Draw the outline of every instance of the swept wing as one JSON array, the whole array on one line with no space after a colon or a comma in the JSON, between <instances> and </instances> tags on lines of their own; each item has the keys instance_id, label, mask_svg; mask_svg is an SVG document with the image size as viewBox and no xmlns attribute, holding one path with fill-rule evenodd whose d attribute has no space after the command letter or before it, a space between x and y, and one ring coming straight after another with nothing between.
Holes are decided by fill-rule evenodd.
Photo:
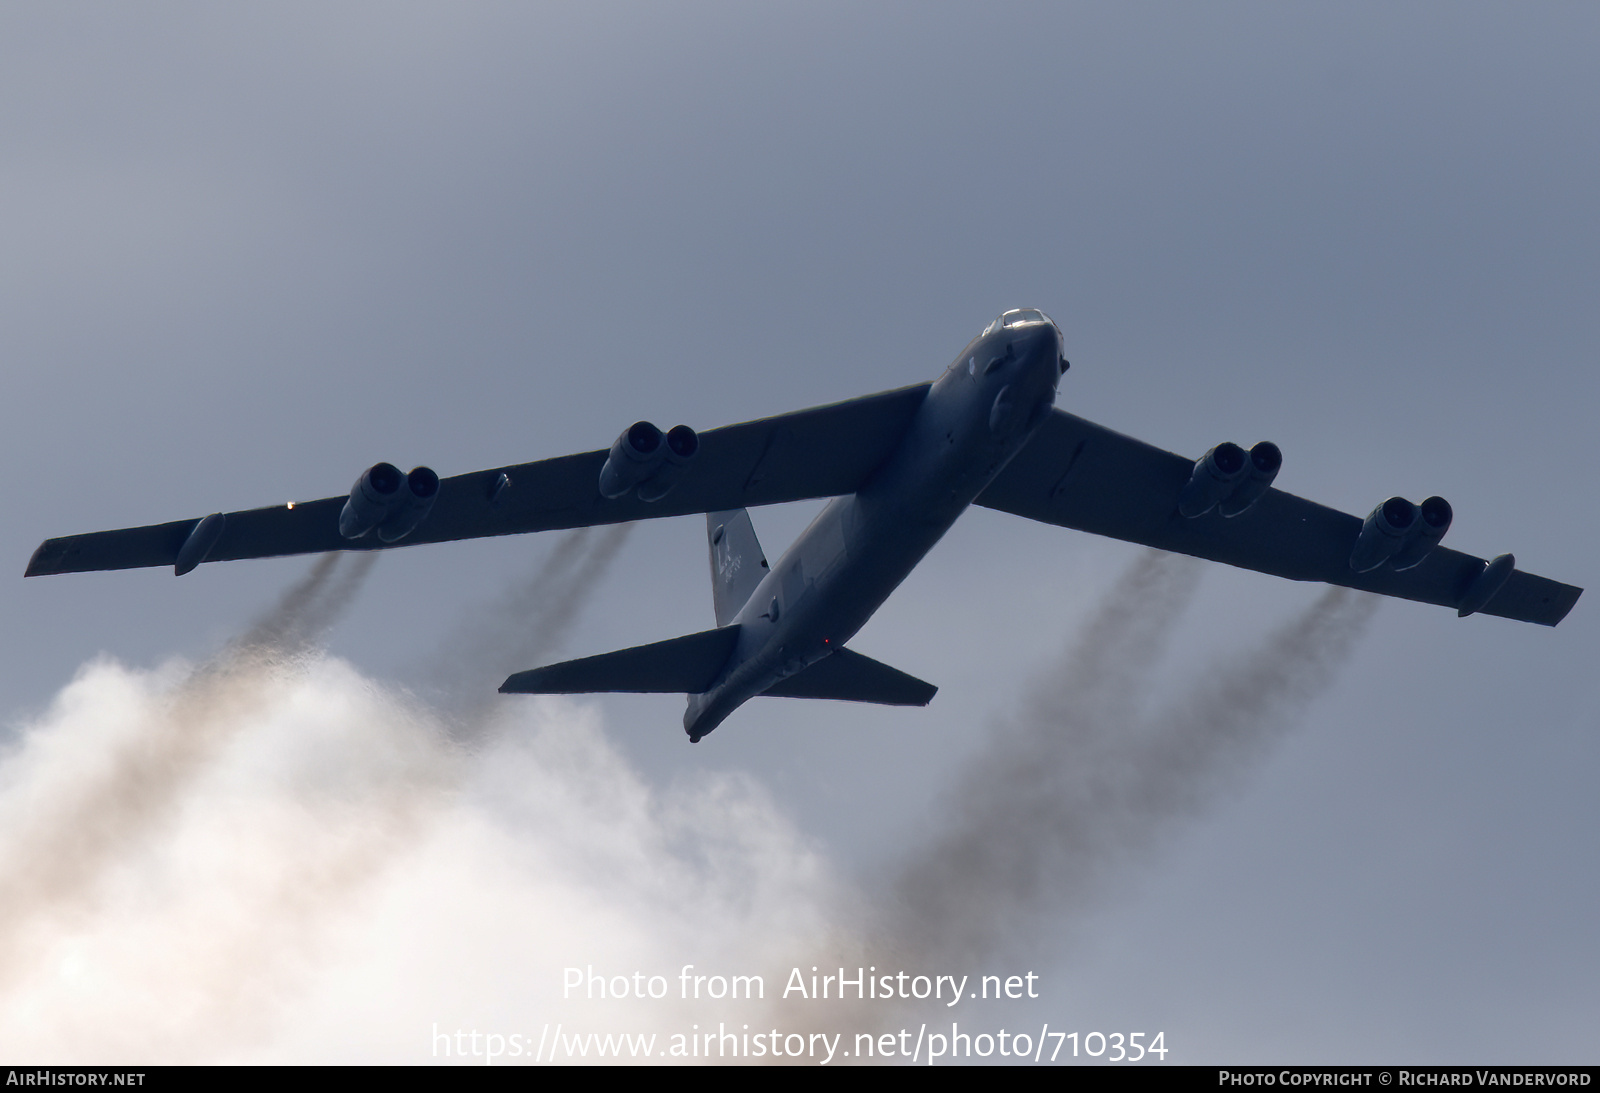
<instances>
[{"instance_id":1,"label":"swept wing","mask_svg":"<svg viewBox=\"0 0 1600 1093\"><path fill-rule=\"evenodd\" d=\"M399 543L387 544L372 535L346 540L337 529L346 496L226 513L221 534L203 557L208 562L437 542L613 523L747 507L852 493L894 450L928 391L926 383L874 395L703 432L693 470L661 500L646 503L633 493L610 501L600 495L596 485L608 452L597 451L443 478L428 517ZM200 520L193 518L164 524L55 538L42 543L28 565L27 576L173 565Z\"/></svg>"},{"instance_id":2,"label":"swept wing","mask_svg":"<svg viewBox=\"0 0 1600 1093\"><path fill-rule=\"evenodd\" d=\"M1055 409L1014 459L976 499L976 504L1037 520L1296 580L1317 581L1443 606L1460 607L1467 590L1485 568L1486 560L1436 546L1420 565L1400 572L1384 566L1359 575L1350 568L1350 557L1363 525L1362 519L1273 488L1246 511L1230 518L1213 511L1190 520L1177 512L1178 499L1194 468L1194 461L1108 429L1071 414ZM1552 626L1564 618L1583 590L1516 570L1480 612Z\"/></svg>"}]
</instances>

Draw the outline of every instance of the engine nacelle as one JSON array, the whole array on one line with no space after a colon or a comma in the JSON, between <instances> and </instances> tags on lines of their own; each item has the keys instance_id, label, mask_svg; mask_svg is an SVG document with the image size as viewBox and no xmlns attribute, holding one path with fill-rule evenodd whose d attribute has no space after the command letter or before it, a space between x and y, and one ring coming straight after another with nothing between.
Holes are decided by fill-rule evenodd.
<instances>
[{"instance_id":1,"label":"engine nacelle","mask_svg":"<svg viewBox=\"0 0 1600 1093\"><path fill-rule=\"evenodd\" d=\"M1219 502L1218 510L1222 516L1230 518L1245 512L1264 495L1274 480L1282 464L1282 453L1276 444L1263 440L1249 450L1249 471L1231 495Z\"/></svg>"},{"instance_id":2,"label":"engine nacelle","mask_svg":"<svg viewBox=\"0 0 1600 1093\"><path fill-rule=\"evenodd\" d=\"M390 463L379 463L370 468L358 478L340 515L339 532L345 539L359 539L375 529L381 541L388 543L396 542L410 533L430 511L439 486L438 476L428 467L418 467L407 476Z\"/></svg>"},{"instance_id":3,"label":"engine nacelle","mask_svg":"<svg viewBox=\"0 0 1600 1093\"><path fill-rule=\"evenodd\" d=\"M1421 521L1418 507L1403 497L1391 497L1375 508L1365 520L1349 561L1350 568L1357 573L1365 573L1377 568L1394 556L1409 543Z\"/></svg>"},{"instance_id":4,"label":"engine nacelle","mask_svg":"<svg viewBox=\"0 0 1600 1093\"><path fill-rule=\"evenodd\" d=\"M1187 518L1196 518L1208 512L1233 493L1247 473L1250 462L1244 450L1234 443L1225 442L1212 448L1196 462L1192 473L1179 498L1178 513Z\"/></svg>"},{"instance_id":5,"label":"engine nacelle","mask_svg":"<svg viewBox=\"0 0 1600 1093\"><path fill-rule=\"evenodd\" d=\"M1355 573L1366 573L1388 562L1397 570L1409 569L1421 563L1439 542L1454 519L1451 507L1442 497L1427 498L1420 507L1401 497L1391 497L1372 511L1366 519L1348 563Z\"/></svg>"},{"instance_id":6,"label":"engine nacelle","mask_svg":"<svg viewBox=\"0 0 1600 1093\"><path fill-rule=\"evenodd\" d=\"M404 476L394 465L383 462L372 466L358 478L340 514L339 529L341 535L348 540L363 537L385 519L400 499Z\"/></svg>"},{"instance_id":7,"label":"engine nacelle","mask_svg":"<svg viewBox=\"0 0 1600 1093\"><path fill-rule=\"evenodd\" d=\"M435 472L425 466L415 468L406 478L406 488L401 491L406 499L377 528L378 539L386 543L394 543L409 535L429 513L438 493L439 479Z\"/></svg>"},{"instance_id":8,"label":"engine nacelle","mask_svg":"<svg viewBox=\"0 0 1600 1093\"><path fill-rule=\"evenodd\" d=\"M663 498L679 480L698 452L698 435L690 428L680 424L664 434L650 422L640 421L624 431L613 445L599 475L599 493L608 500L618 499L636 489L639 498L648 503Z\"/></svg>"},{"instance_id":9,"label":"engine nacelle","mask_svg":"<svg viewBox=\"0 0 1600 1093\"><path fill-rule=\"evenodd\" d=\"M698 453L699 447L697 432L687 426L679 424L666 433L665 454L655 474L638 487L638 497L647 502L657 501L664 497L681 478Z\"/></svg>"},{"instance_id":10,"label":"engine nacelle","mask_svg":"<svg viewBox=\"0 0 1600 1093\"><path fill-rule=\"evenodd\" d=\"M1454 511L1443 497L1433 496L1426 499L1418 506L1419 518L1413 538L1389 560L1392 568L1398 571L1408 570L1421 563L1439 543L1451 525Z\"/></svg>"},{"instance_id":11,"label":"engine nacelle","mask_svg":"<svg viewBox=\"0 0 1600 1093\"><path fill-rule=\"evenodd\" d=\"M609 500L619 499L655 473L665 455L662 432L648 421L639 421L624 431L615 441L601 470L598 483L600 495Z\"/></svg>"}]
</instances>

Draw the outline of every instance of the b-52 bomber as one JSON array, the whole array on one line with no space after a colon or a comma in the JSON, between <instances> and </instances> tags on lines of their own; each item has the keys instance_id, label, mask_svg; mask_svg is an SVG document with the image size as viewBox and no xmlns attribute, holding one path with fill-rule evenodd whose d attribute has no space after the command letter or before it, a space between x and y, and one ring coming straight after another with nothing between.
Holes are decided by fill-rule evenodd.
<instances>
[{"instance_id":1,"label":"b-52 bomber","mask_svg":"<svg viewBox=\"0 0 1600 1093\"><path fill-rule=\"evenodd\" d=\"M1041 311L1020 308L1001 314L932 382L705 432L635 423L603 450L442 478L424 466L407 473L381 462L361 474L348 495L45 541L34 554L26 575L172 565L179 576L205 562L418 544L705 513L716 628L643 646L518 672L499 688L507 693L686 693L685 731L696 743L749 699L760 695L923 706L936 687L847 648L849 641L970 504L1296 580L1315 581L1553 627L1571 610L1582 589L1518 571L1510 553L1486 560L1439 546L1452 520L1451 506L1441 498L1385 500L1362 520L1273 488L1283 458L1277 445L1220 443L1195 460L1164 451L1054 407L1067 366L1060 329ZM817 498L833 498L775 565L766 561L746 509Z\"/></svg>"}]
</instances>

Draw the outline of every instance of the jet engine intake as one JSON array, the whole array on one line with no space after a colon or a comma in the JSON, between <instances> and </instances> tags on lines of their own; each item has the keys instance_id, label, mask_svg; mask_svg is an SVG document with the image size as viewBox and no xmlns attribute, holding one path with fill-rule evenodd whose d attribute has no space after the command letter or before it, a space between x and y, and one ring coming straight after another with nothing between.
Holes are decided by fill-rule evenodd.
<instances>
[{"instance_id":1,"label":"jet engine intake","mask_svg":"<svg viewBox=\"0 0 1600 1093\"><path fill-rule=\"evenodd\" d=\"M339 532L345 539L359 539L376 529L380 540L386 543L396 542L408 535L430 511L438 490L439 480L435 472L426 467L417 467L408 476L391 464L384 462L372 466L358 478L340 515Z\"/></svg>"},{"instance_id":2,"label":"jet engine intake","mask_svg":"<svg viewBox=\"0 0 1600 1093\"><path fill-rule=\"evenodd\" d=\"M608 454L599 476L599 493L608 500L616 500L637 489L638 498L647 502L657 501L666 495L681 477L698 452L698 436L690 427L679 425L665 433L650 422L640 420L619 435Z\"/></svg>"},{"instance_id":3,"label":"jet engine intake","mask_svg":"<svg viewBox=\"0 0 1600 1093\"><path fill-rule=\"evenodd\" d=\"M693 429L681 424L669 430L666 435L665 454L655 474L639 486L638 495L644 502L654 502L664 497L680 479L698 453L699 448L698 435Z\"/></svg>"},{"instance_id":4,"label":"jet engine intake","mask_svg":"<svg viewBox=\"0 0 1600 1093\"><path fill-rule=\"evenodd\" d=\"M1396 496L1386 500L1374 509L1365 520L1349 561L1350 568L1357 573L1365 573L1377 568L1400 552L1416 533L1417 525L1421 522L1418 507L1406 499Z\"/></svg>"},{"instance_id":5,"label":"jet engine intake","mask_svg":"<svg viewBox=\"0 0 1600 1093\"><path fill-rule=\"evenodd\" d=\"M1195 464L1191 477L1181 493L1177 511L1186 518L1196 518L1208 512L1233 493L1246 474L1250 465L1246 452L1235 443L1225 442L1207 451Z\"/></svg>"},{"instance_id":6,"label":"jet engine intake","mask_svg":"<svg viewBox=\"0 0 1600 1093\"><path fill-rule=\"evenodd\" d=\"M1282 465L1282 453L1277 445L1268 441L1261 441L1249 450L1249 470L1232 494L1219 503L1218 510L1222 516L1229 518L1239 515L1249 509L1267 492Z\"/></svg>"},{"instance_id":7,"label":"jet engine intake","mask_svg":"<svg viewBox=\"0 0 1600 1093\"><path fill-rule=\"evenodd\" d=\"M377 528L377 534L380 540L386 543L394 543L409 535L426 516L431 509L438 491L439 481L437 474L428 467L417 467L406 478L406 488L401 491L405 498Z\"/></svg>"},{"instance_id":8,"label":"jet engine intake","mask_svg":"<svg viewBox=\"0 0 1600 1093\"><path fill-rule=\"evenodd\" d=\"M1442 497L1428 497L1420 506L1399 497L1391 497L1375 508L1365 521L1350 558L1350 568L1357 573L1366 573L1388 562L1397 572L1412 568L1422 562L1440 541L1452 522L1453 514L1451 507Z\"/></svg>"},{"instance_id":9,"label":"jet engine intake","mask_svg":"<svg viewBox=\"0 0 1600 1093\"><path fill-rule=\"evenodd\" d=\"M1451 525L1454 511L1443 497L1433 496L1424 500L1418 507L1420 518L1417 522L1414 537L1389 560L1392 568L1398 571L1408 570L1421 563L1439 543Z\"/></svg>"},{"instance_id":10,"label":"jet engine intake","mask_svg":"<svg viewBox=\"0 0 1600 1093\"><path fill-rule=\"evenodd\" d=\"M613 500L622 497L655 472L663 457L663 433L648 421L639 421L625 430L613 444L599 476L599 491L604 499Z\"/></svg>"}]
</instances>

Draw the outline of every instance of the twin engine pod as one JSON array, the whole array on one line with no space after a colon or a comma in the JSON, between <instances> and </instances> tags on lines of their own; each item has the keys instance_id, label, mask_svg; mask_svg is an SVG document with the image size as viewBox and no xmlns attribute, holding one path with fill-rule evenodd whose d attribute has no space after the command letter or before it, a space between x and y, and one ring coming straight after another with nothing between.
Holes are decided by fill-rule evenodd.
<instances>
[{"instance_id":1,"label":"twin engine pod","mask_svg":"<svg viewBox=\"0 0 1600 1093\"><path fill-rule=\"evenodd\" d=\"M1247 452L1235 443L1225 442L1212 448L1196 462L1192 473L1179 498L1178 512L1187 519L1196 518L1216 508L1223 517L1234 517L1250 508L1270 487L1282 464L1281 450L1273 442L1261 441Z\"/></svg>"},{"instance_id":2,"label":"twin engine pod","mask_svg":"<svg viewBox=\"0 0 1600 1093\"><path fill-rule=\"evenodd\" d=\"M609 500L616 500L635 490L640 500L653 503L664 497L680 479L699 451L698 437L694 430L684 425L678 425L665 433L648 421L639 421L625 430L614 443L600 472L598 484L600 495Z\"/></svg>"},{"instance_id":3,"label":"twin engine pod","mask_svg":"<svg viewBox=\"0 0 1600 1093\"><path fill-rule=\"evenodd\" d=\"M1420 564L1441 540L1452 522L1453 514L1450 504L1441 497L1432 496L1417 505L1401 497L1391 497L1377 506L1365 520L1349 561L1350 568L1357 573L1366 573L1388 562L1394 570L1403 571Z\"/></svg>"},{"instance_id":4,"label":"twin engine pod","mask_svg":"<svg viewBox=\"0 0 1600 1093\"><path fill-rule=\"evenodd\" d=\"M396 543L412 532L430 511L439 489L439 477L428 467L418 467L406 475L392 464L381 462L370 468L357 479L340 514L339 531L345 539L358 539L375 530L383 543Z\"/></svg>"}]
</instances>

